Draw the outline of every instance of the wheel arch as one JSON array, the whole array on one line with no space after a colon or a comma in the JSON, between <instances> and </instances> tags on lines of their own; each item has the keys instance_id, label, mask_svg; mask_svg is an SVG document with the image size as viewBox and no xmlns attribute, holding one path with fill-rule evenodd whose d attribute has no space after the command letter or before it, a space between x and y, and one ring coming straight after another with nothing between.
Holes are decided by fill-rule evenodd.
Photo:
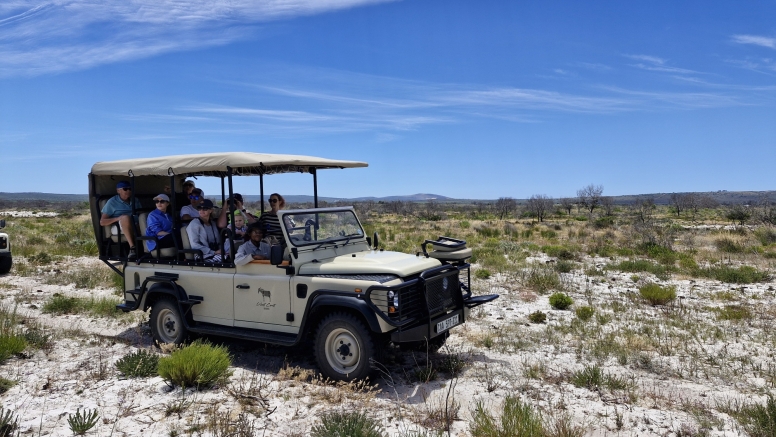
<instances>
[{"instance_id":1,"label":"wheel arch","mask_svg":"<svg viewBox=\"0 0 776 437\"><path fill-rule=\"evenodd\" d=\"M312 297L310 306L305 317L305 330L311 332L315 330L323 319L328 315L337 312L351 314L363 323L372 333L383 334L377 317L364 301L353 296L348 296L342 295L338 292L315 291L316 295Z\"/></svg>"},{"instance_id":2,"label":"wheel arch","mask_svg":"<svg viewBox=\"0 0 776 437\"><path fill-rule=\"evenodd\" d=\"M168 283L155 283L150 286L145 294L142 306L144 311L147 311L154 303L163 298L170 298L177 304L181 299L185 299L185 296L180 295L185 293L182 289L176 291L173 286Z\"/></svg>"}]
</instances>

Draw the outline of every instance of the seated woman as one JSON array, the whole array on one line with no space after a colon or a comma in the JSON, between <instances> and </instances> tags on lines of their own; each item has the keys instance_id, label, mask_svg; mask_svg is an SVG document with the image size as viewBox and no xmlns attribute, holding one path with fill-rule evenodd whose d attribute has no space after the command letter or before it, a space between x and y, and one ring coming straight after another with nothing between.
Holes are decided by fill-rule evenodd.
<instances>
[{"instance_id":1,"label":"seated woman","mask_svg":"<svg viewBox=\"0 0 776 437\"><path fill-rule=\"evenodd\" d=\"M269 199L270 210L264 213L259 217L258 222L259 225L267 237L275 237L281 242L283 242L283 235L277 212L285 207L285 200L279 193L272 193ZM286 223L293 227L293 223Z\"/></svg>"},{"instance_id":2,"label":"seated woman","mask_svg":"<svg viewBox=\"0 0 776 437\"><path fill-rule=\"evenodd\" d=\"M174 239L171 235L173 228L173 223L171 215L167 211L170 202L167 194L160 194L154 198L156 209L149 214L147 220L146 236L152 237L156 237L156 240L148 240L146 244L149 251L154 251L157 247L160 249L175 247L175 243Z\"/></svg>"},{"instance_id":3,"label":"seated woman","mask_svg":"<svg viewBox=\"0 0 776 437\"><path fill-rule=\"evenodd\" d=\"M197 207L199 217L192 220L186 229L187 234L189 238L191 249L197 249L201 251L205 262L221 262L228 257L230 250L229 241L225 241L225 254L221 252L221 236L218 228L213 220L211 220L211 214L213 207L213 203L208 199L204 199Z\"/></svg>"},{"instance_id":4,"label":"seated woman","mask_svg":"<svg viewBox=\"0 0 776 437\"><path fill-rule=\"evenodd\" d=\"M262 241L264 234L261 228L257 226L250 226L247 234L250 236L250 240L240 246L235 257L235 265L244 265L249 263L253 260L265 260L269 259L270 253L270 246L267 242Z\"/></svg>"}]
</instances>

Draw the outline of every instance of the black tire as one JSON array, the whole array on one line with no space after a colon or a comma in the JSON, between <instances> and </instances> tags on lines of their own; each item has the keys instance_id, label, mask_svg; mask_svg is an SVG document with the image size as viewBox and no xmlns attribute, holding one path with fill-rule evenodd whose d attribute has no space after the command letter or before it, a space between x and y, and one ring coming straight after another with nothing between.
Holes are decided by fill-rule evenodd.
<instances>
[{"instance_id":1,"label":"black tire","mask_svg":"<svg viewBox=\"0 0 776 437\"><path fill-rule=\"evenodd\" d=\"M165 298L157 301L152 305L149 323L154 340L159 343L165 343L182 344L186 339L188 333L177 303L170 299Z\"/></svg>"},{"instance_id":2,"label":"black tire","mask_svg":"<svg viewBox=\"0 0 776 437\"><path fill-rule=\"evenodd\" d=\"M343 313L334 313L323 319L319 325L315 339L315 355L320 371L329 379L341 381L349 381L366 378L371 372L371 361L377 358L377 349L371 333L360 320L351 314Z\"/></svg>"},{"instance_id":3,"label":"black tire","mask_svg":"<svg viewBox=\"0 0 776 437\"><path fill-rule=\"evenodd\" d=\"M5 274L9 272L11 270L12 266L12 258L13 257L10 256L6 257L0 257L0 274Z\"/></svg>"},{"instance_id":4,"label":"black tire","mask_svg":"<svg viewBox=\"0 0 776 437\"><path fill-rule=\"evenodd\" d=\"M431 339L428 343L424 340L425 341L417 341L401 343L400 342L399 347L403 350L407 350L425 352L436 352L443 347L446 341L450 334L448 330L442 334L438 336Z\"/></svg>"}]
</instances>

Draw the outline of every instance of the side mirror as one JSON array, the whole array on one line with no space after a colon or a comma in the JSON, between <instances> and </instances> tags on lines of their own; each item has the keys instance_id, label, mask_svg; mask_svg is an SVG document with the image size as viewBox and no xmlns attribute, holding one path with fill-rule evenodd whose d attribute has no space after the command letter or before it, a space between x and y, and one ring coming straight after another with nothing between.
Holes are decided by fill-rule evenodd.
<instances>
[{"instance_id":1,"label":"side mirror","mask_svg":"<svg viewBox=\"0 0 776 437\"><path fill-rule=\"evenodd\" d=\"M270 264L276 266L281 264L283 260L283 245L273 245L270 249Z\"/></svg>"},{"instance_id":2,"label":"side mirror","mask_svg":"<svg viewBox=\"0 0 776 437\"><path fill-rule=\"evenodd\" d=\"M379 246L379 242L378 233L375 231L373 235L374 248L377 249L378 249Z\"/></svg>"},{"instance_id":3,"label":"side mirror","mask_svg":"<svg viewBox=\"0 0 776 437\"><path fill-rule=\"evenodd\" d=\"M0 221L0 229L4 228L6 225L5 220L3 219L1 220Z\"/></svg>"}]
</instances>

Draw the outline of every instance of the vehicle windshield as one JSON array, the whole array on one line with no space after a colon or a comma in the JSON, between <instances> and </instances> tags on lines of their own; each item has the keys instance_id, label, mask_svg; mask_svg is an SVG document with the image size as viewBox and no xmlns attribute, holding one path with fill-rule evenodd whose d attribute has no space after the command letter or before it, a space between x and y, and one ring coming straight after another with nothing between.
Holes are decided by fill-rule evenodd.
<instances>
[{"instance_id":1,"label":"vehicle windshield","mask_svg":"<svg viewBox=\"0 0 776 437\"><path fill-rule=\"evenodd\" d=\"M364 232L353 211L346 210L338 211L310 211L295 213L291 212L284 215L284 223L291 242L294 246L321 246L328 243L337 244L345 244L351 240L355 240L364 236Z\"/></svg>"}]
</instances>

